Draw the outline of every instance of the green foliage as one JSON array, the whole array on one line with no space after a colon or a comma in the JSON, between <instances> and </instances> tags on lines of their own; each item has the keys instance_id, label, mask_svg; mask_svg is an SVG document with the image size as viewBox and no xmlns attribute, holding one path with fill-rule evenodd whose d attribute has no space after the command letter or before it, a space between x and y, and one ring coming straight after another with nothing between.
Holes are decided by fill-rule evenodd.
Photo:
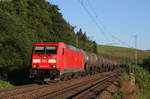
<instances>
[{"instance_id":1,"label":"green foliage","mask_svg":"<svg viewBox=\"0 0 150 99\"><path fill-rule=\"evenodd\" d=\"M0 79L11 80L12 82L12 72L17 73L13 75L15 76L20 74L19 70L25 69L24 71L28 70L30 66L30 59L31 55L32 43L42 41L46 41L51 42L55 41L60 42L64 42L68 44L75 45L76 45L76 37L78 36L74 31L74 27L72 26L67 22L65 20L60 12L58 7L49 3L44 0L13 0L9 2L0 2L0 75ZM80 38L79 42L80 46L79 47L89 51L96 52L97 48L96 47L96 43L90 40L85 34L81 33L82 37L78 37ZM28 76L26 72L26 75L21 74L20 76L25 77L25 78ZM86 42L86 47L82 45Z\"/></svg>"},{"instance_id":2,"label":"green foliage","mask_svg":"<svg viewBox=\"0 0 150 99\"><path fill-rule=\"evenodd\" d=\"M139 99L149 99L150 97L150 91L148 90L143 90L139 92Z\"/></svg>"},{"instance_id":3,"label":"green foliage","mask_svg":"<svg viewBox=\"0 0 150 99\"><path fill-rule=\"evenodd\" d=\"M15 87L13 85L8 82L7 82L0 80L0 89L4 88L8 88Z\"/></svg>"},{"instance_id":4,"label":"green foliage","mask_svg":"<svg viewBox=\"0 0 150 99\"><path fill-rule=\"evenodd\" d=\"M89 39L90 38L86 36L86 33L83 33L82 29L80 29L77 33L77 37L76 38L78 43L77 44L78 47L90 52L97 53L97 46L96 42Z\"/></svg>"},{"instance_id":5,"label":"green foliage","mask_svg":"<svg viewBox=\"0 0 150 99\"><path fill-rule=\"evenodd\" d=\"M122 91L119 90L117 91L113 94L113 98L116 99L122 99L123 98L123 94Z\"/></svg>"},{"instance_id":6,"label":"green foliage","mask_svg":"<svg viewBox=\"0 0 150 99\"><path fill-rule=\"evenodd\" d=\"M144 94L145 90L146 92L150 92L150 76L149 72L142 67L141 67L137 65L132 64L128 64L127 67L128 69L131 68L133 69L135 76L136 83L138 86L140 90L140 92Z\"/></svg>"},{"instance_id":7,"label":"green foliage","mask_svg":"<svg viewBox=\"0 0 150 99\"><path fill-rule=\"evenodd\" d=\"M149 71L150 73L150 57L143 59L143 67Z\"/></svg>"},{"instance_id":8,"label":"green foliage","mask_svg":"<svg viewBox=\"0 0 150 99\"><path fill-rule=\"evenodd\" d=\"M121 78L121 82L128 82L130 79L128 75L126 74L124 74Z\"/></svg>"}]
</instances>

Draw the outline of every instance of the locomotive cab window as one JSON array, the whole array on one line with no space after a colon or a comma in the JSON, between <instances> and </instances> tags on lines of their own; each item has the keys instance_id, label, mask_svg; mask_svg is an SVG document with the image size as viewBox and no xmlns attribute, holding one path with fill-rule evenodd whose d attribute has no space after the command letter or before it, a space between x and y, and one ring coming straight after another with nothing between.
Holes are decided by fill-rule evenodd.
<instances>
[{"instance_id":1,"label":"locomotive cab window","mask_svg":"<svg viewBox=\"0 0 150 99\"><path fill-rule=\"evenodd\" d=\"M46 46L46 54L57 54L57 47L55 46Z\"/></svg>"},{"instance_id":2,"label":"locomotive cab window","mask_svg":"<svg viewBox=\"0 0 150 99\"><path fill-rule=\"evenodd\" d=\"M34 49L34 54L57 54L57 47L55 46L35 46Z\"/></svg>"},{"instance_id":3,"label":"locomotive cab window","mask_svg":"<svg viewBox=\"0 0 150 99\"><path fill-rule=\"evenodd\" d=\"M45 53L44 48L44 46L35 46L34 49L34 54L44 54Z\"/></svg>"}]
</instances>

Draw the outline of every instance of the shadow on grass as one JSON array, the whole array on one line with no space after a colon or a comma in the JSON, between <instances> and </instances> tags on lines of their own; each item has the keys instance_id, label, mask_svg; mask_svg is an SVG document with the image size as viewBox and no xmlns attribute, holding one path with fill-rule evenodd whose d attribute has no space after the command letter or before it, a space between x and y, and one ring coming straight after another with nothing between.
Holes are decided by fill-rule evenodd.
<instances>
[{"instance_id":1,"label":"shadow on grass","mask_svg":"<svg viewBox=\"0 0 150 99\"><path fill-rule=\"evenodd\" d=\"M17 69L11 70L7 72L7 81L16 86L24 85L27 84L31 84L35 83L33 80L29 79L29 68L23 68L21 69Z\"/></svg>"}]
</instances>

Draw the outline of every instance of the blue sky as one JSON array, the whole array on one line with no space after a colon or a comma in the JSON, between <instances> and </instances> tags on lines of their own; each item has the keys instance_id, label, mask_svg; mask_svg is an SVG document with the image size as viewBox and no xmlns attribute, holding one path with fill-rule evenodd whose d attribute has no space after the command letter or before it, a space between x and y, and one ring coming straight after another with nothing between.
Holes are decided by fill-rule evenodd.
<instances>
[{"instance_id":1,"label":"blue sky","mask_svg":"<svg viewBox=\"0 0 150 99\"><path fill-rule=\"evenodd\" d=\"M112 37L112 35L127 43L128 44L133 47L134 45L134 39L133 35L138 35L138 39L137 44L138 49L150 49L150 11L150 0L46 0L53 4L58 5L63 16L72 26L76 26L76 30L80 29L81 27L91 39L96 41L99 44L111 45L123 46L127 47L127 45L123 43L121 43L117 40ZM86 7L96 22L99 26L99 27L96 26L92 20L89 15L81 5L78 1L82 1L84 6Z\"/></svg>"}]
</instances>

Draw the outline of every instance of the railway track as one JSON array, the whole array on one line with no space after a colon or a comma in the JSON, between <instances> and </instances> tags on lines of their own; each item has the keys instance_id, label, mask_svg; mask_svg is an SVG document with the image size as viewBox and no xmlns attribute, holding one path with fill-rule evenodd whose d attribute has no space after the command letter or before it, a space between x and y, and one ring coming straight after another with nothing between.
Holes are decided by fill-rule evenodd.
<instances>
[{"instance_id":1,"label":"railway track","mask_svg":"<svg viewBox=\"0 0 150 99\"><path fill-rule=\"evenodd\" d=\"M83 99L94 98L96 97L104 90L121 75L122 71L123 70L116 70L118 71L103 73L87 76L82 78L74 79L66 81L55 83L51 83L47 85L30 85L18 88L10 89L6 90L5 88L4 92L2 89L0 92L0 99L7 99L5 98L12 99L24 99L22 98L31 99L35 98L38 99L73 99L78 99L82 98Z\"/></svg>"},{"instance_id":2,"label":"railway track","mask_svg":"<svg viewBox=\"0 0 150 99\"><path fill-rule=\"evenodd\" d=\"M14 96L17 96L19 94L24 94L24 93L39 89L47 87L47 85L42 86L35 84L31 84L29 85L19 86L15 88L13 88L2 90L0 92L0 99L4 97L7 98Z\"/></svg>"},{"instance_id":3,"label":"railway track","mask_svg":"<svg viewBox=\"0 0 150 99\"><path fill-rule=\"evenodd\" d=\"M113 73L110 75L104 75L107 77L103 77L102 79L102 77L95 79L90 79L81 83L77 84L73 86L68 87L62 90L57 91L52 93L49 93L43 96L38 97L38 98L43 99L50 99L48 98L55 99L73 99L71 98L75 99L73 98L78 99L91 99L95 98L114 81L115 81L115 79L119 76L121 76L119 75L122 74L117 72Z\"/></svg>"}]
</instances>

